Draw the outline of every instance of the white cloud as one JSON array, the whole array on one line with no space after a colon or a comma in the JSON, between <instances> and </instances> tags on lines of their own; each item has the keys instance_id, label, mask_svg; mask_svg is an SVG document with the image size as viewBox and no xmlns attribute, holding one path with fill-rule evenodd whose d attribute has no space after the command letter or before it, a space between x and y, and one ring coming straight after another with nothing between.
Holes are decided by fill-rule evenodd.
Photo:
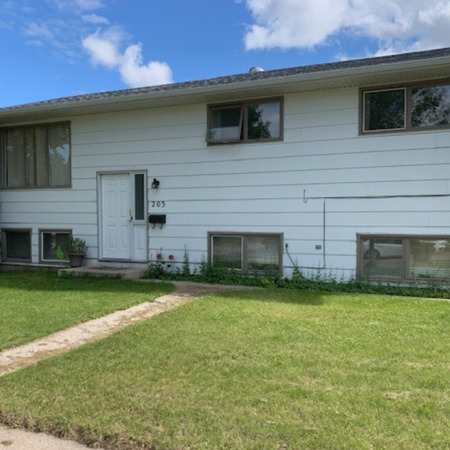
<instances>
[{"instance_id":1,"label":"white cloud","mask_svg":"<svg viewBox=\"0 0 450 450\"><path fill-rule=\"evenodd\" d=\"M344 17L343 13L348 0L308 0L304 1L286 0L247 0L247 5L256 21L249 29L245 39L246 49L282 47L280 48L301 47L311 47L326 40L328 36L341 26Z\"/></svg>"},{"instance_id":2,"label":"white cloud","mask_svg":"<svg viewBox=\"0 0 450 450\"><path fill-rule=\"evenodd\" d=\"M99 32L97 32L86 37L82 42L84 49L87 50L90 55L92 64L95 66L99 65L103 65L109 68L114 68L120 65L122 57L117 47L117 44L111 36L101 36Z\"/></svg>"},{"instance_id":3,"label":"white cloud","mask_svg":"<svg viewBox=\"0 0 450 450\"><path fill-rule=\"evenodd\" d=\"M130 45L126 48L124 52L120 51L121 44L125 40L126 36L120 28L114 27L102 33L99 31L88 36L82 41L83 46L90 56L93 66L101 65L118 70L123 81L131 87L135 87L148 86L172 83L172 72L168 64L164 62L154 61L144 64L143 60L141 43Z\"/></svg>"},{"instance_id":4,"label":"white cloud","mask_svg":"<svg viewBox=\"0 0 450 450\"><path fill-rule=\"evenodd\" d=\"M52 32L49 28L48 26L42 24L38 24L34 22L29 24L24 33L28 36L34 37L38 37L50 40L53 39L54 36Z\"/></svg>"},{"instance_id":5,"label":"white cloud","mask_svg":"<svg viewBox=\"0 0 450 450\"><path fill-rule=\"evenodd\" d=\"M375 39L378 43L378 54L394 53L450 46L450 2L441 0L362 0L245 0L255 22L249 26L244 39L246 50L280 48L313 48L320 45L326 44L340 33L353 37Z\"/></svg>"},{"instance_id":6,"label":"white cloud","mask_svg":"<svg viewBox=\"0 0 450 450\"><path fill-rule=\"evenodd\" d=\"M70 10L80 12L87 11L91 11L102 8L104 6L102 0L52 0L54 5L61 10Z\"/></svg>"},{"instance_id":7,"label":"white cloud","mask_svg":"<svg viewBox=\"0 0 450 450\"><path fill-rule=\"evenodd\" d=\"M109 20L106 17L100 16L96 14L91 14L87 15L83 15L82 18L84 21L90 23L98 25L103 24L109 24Z\"/></svg>"}]
</instances>

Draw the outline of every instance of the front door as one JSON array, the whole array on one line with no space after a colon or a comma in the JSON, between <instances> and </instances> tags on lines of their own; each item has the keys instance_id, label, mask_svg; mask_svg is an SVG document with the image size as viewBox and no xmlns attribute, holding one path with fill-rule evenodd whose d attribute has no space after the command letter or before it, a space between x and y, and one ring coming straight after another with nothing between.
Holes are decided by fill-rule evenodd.
<instances>
[{"instance_id":1,"label":"front door","mask_svg":"<svg viewBox=\"0 0 450 450\"><path fill-rule=\"evenodd\" d=\"M100 259L128 260L133 261L147 261L147 237L146 210L146 178L144 173L129 172L125 173L104 174L100 175L99 187L100 193Z\"/></svg>"}]
</instances>

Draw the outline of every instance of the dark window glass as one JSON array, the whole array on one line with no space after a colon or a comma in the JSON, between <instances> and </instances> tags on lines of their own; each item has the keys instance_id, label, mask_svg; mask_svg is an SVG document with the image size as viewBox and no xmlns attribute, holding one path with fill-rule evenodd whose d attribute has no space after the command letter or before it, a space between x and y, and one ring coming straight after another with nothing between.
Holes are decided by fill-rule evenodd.
<instances>
[{"instance_id":1,"label":"dark window glass","mask_svg":"<svg viewBox=\"0 0 450 450\"><path fill-rule=\"evenodd\" d=\"M56 187L69 186L71 181L70 164L70 124L54 124L56 125L12 128L3 131L3 159L5 166L3 185L7 187Z\"/></svg>"},{"instance_id":2,"label":"dark window glass","mask_svg":"<svg viewBox=\"0 0 450 450\"><path fill-rule=\"evenodd\" d=\"M216 266L247 271L259 272L276 271L280 270L280 251L281 235L274 235L245 234L243 235L214 235L211 239L211 262Z\"/></svg>"},{"instance_id":3,"label":"dark window glass","mask_svg":"<svg viewBox=\"0 0 450 450\"><path fill-rule=\"evenodd\" d=\"M208 142L215 143L237 142L276 139L281 138L281 100L267 102L252 102L220 107L212 107L209 112L209 121Z\"/></svg>"},{"instance_id":4,"label":"dark window glass","mask_svg":"<svg viewBox=\"0 0 450 450\"><path fill-rule=\"evenodd\" d=\"M6 182L9 187L25 186L27 178L26 175L26 170L25 133L24 129L14 129L6 133L6 150L5 154L6 164Z\"/></svg>"},{"instance_id":5,"label":"dark window glass","mask_svg":"<svg viewBox=\"0 0 450 450\"><path fill-rule=\"evenodd\" d=\"M42 260L45 261L61 261L59 260L68 261L68 251L67 249L68 239L71 233L67 232L62 232L42 231Z\"/></svg>"},{"instance_id":6,"label":"dark window glass","mask_svg":"<svg viewBox=\"0 0 450 450\"><path fill-rule=\"evenodd\" d=\"M436 86L416 88L412 89L412 95L411 99L412 103L412 127L429 127L446 125L450 125L450 86L446 86Z\"/></svg>"},{"instance_id":7,"label":"dark window glass","mask_svg":"<svg viewBox=\"0 0 450 450\"><path fill-rule=\"evenodd\" d=\"M374 92L366 92L364 95L364 131L382 130L399 129L405 128L405 89Z\"/></svg>"},{"instance_id":8,"label":"dark window glass","mask_svg":"<svg viewBox=\"0 0 450 450\"><path fill-rule=\"evenodd\" d=\"M373 238L369 239L364 239L362 243L363 259L363 270L362 274L364 277L393 278L404 278L404 272L403 249L403 243L402 239L379 238Z\"/></svg>"},{"instance_id":9,"label":"dark window glass","mask_svg":"<svg viewBox=\"0 0 450 450\"><path fill-rule=\"evenodd\" d=\"M261 139L280 138L280 102L273 102L271 103L258 104L252 105L248 105L247 110L247 121L248 127L247 131L249 140L256 139Z\"/></svg>"},{"instance_id":10,"label":"dark window glass","mask_svg":"<svg viewBox=\"0 0 450 450\"><path fill-rule=\"evenodd\" d=\"M31 261L31 239L29 231L4 231L3 234L4 256L5 260L22 261Z\"/></svg>"},{"instance_id":11,"label":"dark window glass","mask_svg":"<svg viewBox=\"0 0 450 450\"><path fill-rule=\"evenodd\" d=\"M69 135L69 129L68 124L60 125L52 125L48 127L48 147L43 151L46 151L48 156L48 177L50 186L62 186L70 184L70 158Z\"/></svg>"},{"instance_id":12,"label":"dark window glass","mask_svg":"<svg viewBox=\"0 0 450 450\"><path fill-rule=\"evenodd\" d=\"M450 278L450 239L409 238L409 245L410 249L409 256L409 277L417 279Z\"/></svg>"},{"instance_id":13,"label":"dark window glass","mask_svg":"<svg viewBox=\"0 0 450 450\"><path fill-rule=\"evenodd\" d=\"M135 180L135 220L144 220L145 210L145 191L144 174L135 174L134 178Z\"/></svg>"},{"instance_id":14,"label":"dark window glass","mask_svg":"<svg viewBox=\"0 0 450 450\"><path fill-rule=\"evenodd\" d=\"M378 237L362 238L359 247L362 259L361 275L366 278L412 280L425 281L431 279L450 279L450 239L446 237L437 237L433 236L419 237L406 236L402 238Z\"/></svg>"},{"instance_id":15,"label":"dark window glass","mask_svg":"<svg viewBox=\"0 0 450 450\"><path fill-rule=\"evenodd\" d=\"M212 241L212 256L213 264L218 266L236 269L242 269L242 238L238 236L213 236Z\"/></svg>"},{"instance_id":16,"label":"dark window glass","mask_svg":"<svg viewBox=\"0 0 450 450\"><path fill-rule=\"evenodd\" d=\"M255 236L246 236L247 262L247 268L250 270L257 270L266 271L279 269L279 258L280 240L278 236L265 236L255 235Z\"/></svg>"},{"instance_id":17,"label":"dark window glass","mask_svg":"<svg viewBox=\"0 0 450 450\"><path fill-rule=\"evenodd\" d=\"M241 136L242 110L242 106L235 107L226 107L218 109L213 109L211 115L211 123L209 135L209 139L212 141L222 141L239 140Z\"/></svg>"}]
</instances>

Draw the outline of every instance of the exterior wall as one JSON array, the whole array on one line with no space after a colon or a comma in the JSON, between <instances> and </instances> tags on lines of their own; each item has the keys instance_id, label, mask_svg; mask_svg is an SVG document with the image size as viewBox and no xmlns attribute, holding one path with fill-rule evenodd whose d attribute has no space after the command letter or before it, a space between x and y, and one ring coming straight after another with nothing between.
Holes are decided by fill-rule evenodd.
<instances>
[{"instance_id":1,"label":"exterior wall","mask_svg":"<svg viewBox=\"0 0 450 450\"><path fill-rule=\"evenodd\" d=\"M368 196L400 196L450 194L450 131L398 132L358 136L358 89L342 89L289 95L284 98L284 140L280 142L207 146L205 141L207 114L206 104L72 118L72 189L4 190L0 192L1 226L5 228L33 228L33 262L38 263L38 229L43 228L71 228L75 234L88 240L90 263L94 263L98 254L98 238L97 173L124 170L147 170L149 213L168 215L165 228L149 228L149 260L154 259L161 248L164 256L174 254L176 262L182 262L185 248L193 264L207 259L207 232L255 232L282 233L293 261L308 273L320 268L338 275L352 276L356 268L356 233L450 234L449 198L420 197L367 199ZM285 254L283 259L286 273L292 270L291 259ZM161 182L158 191L150 188L153 177ZM164 202L165 208L156 207L158 201Z\"/></svg>"}]
</instances>

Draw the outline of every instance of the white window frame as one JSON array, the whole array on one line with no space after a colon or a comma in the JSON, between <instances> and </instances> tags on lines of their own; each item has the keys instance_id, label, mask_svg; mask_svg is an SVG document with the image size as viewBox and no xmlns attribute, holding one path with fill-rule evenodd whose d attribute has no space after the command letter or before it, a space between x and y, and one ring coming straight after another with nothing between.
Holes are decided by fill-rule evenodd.
<instances>
[{"instance_id":1,"label":"white window frame","mask_svg":"<svg viewBox=\"0 0 450 450\"><path fill-rule=\"evenodd\" d=\"M69 238L72 234L72 230L68 229L39 229L39 245L40 263L52 263L69 262L69 258L68 253L61 261L57 259L46 259L44 256L44 234L65 234Z\"/></svg>"}]
</instances>

